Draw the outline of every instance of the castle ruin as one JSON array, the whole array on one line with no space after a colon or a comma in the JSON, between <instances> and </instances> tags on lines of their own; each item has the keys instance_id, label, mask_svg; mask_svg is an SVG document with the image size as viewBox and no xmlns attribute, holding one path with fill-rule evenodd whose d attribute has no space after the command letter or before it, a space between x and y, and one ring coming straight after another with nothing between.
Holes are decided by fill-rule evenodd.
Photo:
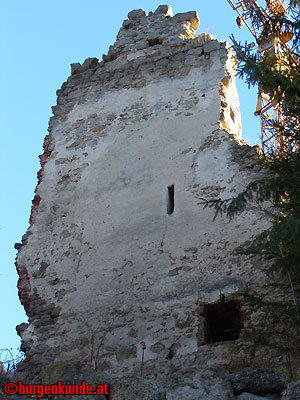
<instances>
[{"instance_id":1,"label":"castle ruin","mask_svg":"<svg viewBox=\"0 0 300 400\"><path fill-rule=\"evenodd\" d=\"M71 75L57 92L57 101L45 140L28 232L23 236L17 257L19 295L30 322L17 327L26 356L26 366L37 373L46 366L58 360L79 360L117 376L124 374L138 374L142 357L141 340L146 342L144 373L164 381L167 376L192 366L233 365L239 356L233 355L228 343L239 338L225 335L237 318L243 323L240 305L231 296L241 288L255 283L262 278L253 272L252 259L232 253L234 249L247 241L266 227L265 217L260 211L251 209L230 223L223 217L213 222L214 211L202 208L202 198L230 198L262 173L255 162L255 150L241 140L241 122L238 97L235 85L235 58L228 44L219 42L206 34L196 35L200 20L196 11L173 15L170 6L161 6L153 13L146 14L142 9L130 12L119 32L116 41L102 61L91 57L82 64L72 64ZM221 329L214 328L214 318Z\"/></svg>"}]
</instances>

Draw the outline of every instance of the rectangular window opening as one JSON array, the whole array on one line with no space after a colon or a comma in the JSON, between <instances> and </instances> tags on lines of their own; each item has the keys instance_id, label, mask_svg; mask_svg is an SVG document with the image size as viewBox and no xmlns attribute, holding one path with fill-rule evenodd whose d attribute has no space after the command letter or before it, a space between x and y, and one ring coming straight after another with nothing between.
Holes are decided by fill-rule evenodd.
<instances>
[{"instance_id":1,"label":"rectangular window opening","mask_svg":"<svg viewBox=\"0 0 300 400\"><path fill-rule=\"evenodd\" d=\"M233 122L235 122L235 114L232 108L230 106L230 116Z\"/></svg>"},{"instance_id":2,"label":"rectangular window opening","mask_svg":"<svg viewBox=\"0 0 300 400\"><path fill-rule=\"evenodd\" d=\"M243 327L242 315L240 302L237 300L224 301L226 300L215 303L209 304L204 305L204 310L203 314L205 319L205 344L229 341L234 341L238 339L240 335L241 330Z\"/></svg>"},{"instance_id":3,"label":"rectangular window opening","mask_svg":"<svg viewBox=\"0 0 300 400\"><path fill-rule=\"evenodd\" d=\"M173 214L174 210L174 185L170 185L169 187L168 185L168 190L167 207L167 214L169 215Z\"/></svg>"}]
</instances>

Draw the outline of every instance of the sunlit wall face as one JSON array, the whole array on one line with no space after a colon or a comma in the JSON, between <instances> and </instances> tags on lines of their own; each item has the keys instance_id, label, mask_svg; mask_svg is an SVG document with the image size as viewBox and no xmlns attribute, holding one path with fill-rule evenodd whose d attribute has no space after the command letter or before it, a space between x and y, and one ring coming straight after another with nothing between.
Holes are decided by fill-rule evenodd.
<instances>
[{"instance_id":1,"label":"sunlit wall face","mask_svg":"<svg viewBox=\"0 0 300 400\"><path fill-rule=\"evenodd\" d=\"M28 218L36 184L36 174L39 169L39 161L37 155L42 153L42 144L47 131L48 121L51 115L51 108L56 102L56 91L70 74L70 63L82 62L88 57L99 57L107 53L109 45L113 43L120 27L130 10L143 7L147 13L155 9L160 4L156 1L101 2L94 0L88 0L83 4L79 1L66 0L62 2L57 0L47 3L35 0L28 3L20 2L16 8L12 2L5 2L2 6L0 29L1 33L1 52L4 61L0 65L1 87L2 95L0 99L0 128L2 133L1 174L2 189L1 204L2 213L0 226L1 260L2 268L0 278L2 328L0 334L0 347L16 349L19 345L19 339L15 330L16 325L27 320L17 294L17 276L14 264L15 252L14 243L19 242L28 225ZM252 38L245 28L239 30L235 23L236 15L226 1L210 2L202 2L191 0L188 5L178 0L171 3L174 13L190 10L198 10L201 22L198 32L209 32L221 41L228 40L232 32L238 40L251 42ZM241 106L244 139L253 144L259 136L259 120L254 115L257 97L257 89L248 90L243 82L237 81Z\"/></svg>"}]
</instances>

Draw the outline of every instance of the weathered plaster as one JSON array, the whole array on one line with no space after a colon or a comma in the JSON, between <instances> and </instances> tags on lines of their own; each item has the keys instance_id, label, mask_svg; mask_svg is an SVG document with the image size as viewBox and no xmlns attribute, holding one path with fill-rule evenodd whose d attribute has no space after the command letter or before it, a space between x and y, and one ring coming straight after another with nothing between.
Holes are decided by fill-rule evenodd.
<instances>
[{"instance_id":1,"label":"weathered plaster","mask_svg":"<svg viewBox=\"0 0 300 400\"><path fill-rule=\"evenodd\" d=\"M230 197L260 173L253 160L256 151L241 141L241 127L238 98L234 82L234 58L226 43L220 43L207 35L196 36L197 14L193 12L171 17L169 7L148 16L138 9L125 21L115 44L101 63L90 58L82 65L72 64L72 75L58 92L58 102L54 109L41 158L41 169L30 221L31 225L18 254L17 263L25 267L18 268L20 298L29 317L29 325L21 334L28 362L37 371L54 360L71 359L89 363L94 361L96 349L100 346L98 366L116 375L139 371L141 356L140 340L146 340L145 372L163 377L185 365L229 364L231 359L224 345L209 347L199 343L204 322L199 308L202 303L218 301L221 294L229 295L261 278L253 275L251 260L232 254L233 249L246 241L266 226L262 213L250 210L230 224L222 217L213 222L213 211L202 207L201 198ZM170 185L175 187L175 209L172 215L167 215L167 192ZM160 40L161 44L148 47L150 38Z\"/></svg>"}]
</instances>

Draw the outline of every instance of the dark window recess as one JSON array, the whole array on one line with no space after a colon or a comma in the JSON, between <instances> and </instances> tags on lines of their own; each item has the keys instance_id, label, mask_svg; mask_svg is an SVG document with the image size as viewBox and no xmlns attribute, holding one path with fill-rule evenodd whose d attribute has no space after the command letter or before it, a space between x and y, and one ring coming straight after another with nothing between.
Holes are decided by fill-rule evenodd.
<instances>
[{"instance_id":1,"label":"dark window recess","mask_svg":"<svg viewBox=\"0 0 300 400\"><path fill-rule=\"evenodd\" d=\"M150 38L152 39L147 39L147 41L149 45L149 47L152 47L156 45L160 45L162 44L159 38Z\"/></svg>"},{"instance_id":2,"label":"dark window recess","mask_svg":"<svg viewBox=\"0 0 300 400\"><path fill-rule=\"evenodd\" d=\"M235 114L232 108L230 108L230 116L233 122L235 122Z\"/></svg>"},{"instance_id":3,"label":"dark window recess","mask_svg":"<svg viewBox=\"0 0 300 400\"><path fill-rule=\"evenodd\" d=\"M171 215L174 211L174 185L172 185L168 187L168 191L167 206L167 214Z\"/></svg>"},{"instance_id":4,"label":"dark window recess","mask_svg":"<svg viewBox=\"0 0 300 400\"><path fill-rule=\"evenodd\" d=\"M167 359L172 359L176 353L174 344L173 343L169 349L169 352L166 358Z\"/></svg>"},{"instance_id":5,"label":"dark window recess","mask_svg":"<svg viewBox=\"0 0 300 400\"><path fill-rule=\"evenodd\" d=\"M167 356L165 358L169 360L173 359L176 355L177 351L181 346L180 343L174 343L169 347Z\"/></svg>"},{"instance_id":6,"label":"dark window recess","mask_svg":"<svg viewBox=\"0 0 300 400\"><path fill-rule=\"evenodd\" d=\"M221 301L217 303L204 305L203 315L205 319L205 340L207 344L211 343L227 341L233 341L239 339L240 332L243 326L242 322L241 307L240 302L236 300L232 300L227 302Z\"/></svg>"}]
</instances>

